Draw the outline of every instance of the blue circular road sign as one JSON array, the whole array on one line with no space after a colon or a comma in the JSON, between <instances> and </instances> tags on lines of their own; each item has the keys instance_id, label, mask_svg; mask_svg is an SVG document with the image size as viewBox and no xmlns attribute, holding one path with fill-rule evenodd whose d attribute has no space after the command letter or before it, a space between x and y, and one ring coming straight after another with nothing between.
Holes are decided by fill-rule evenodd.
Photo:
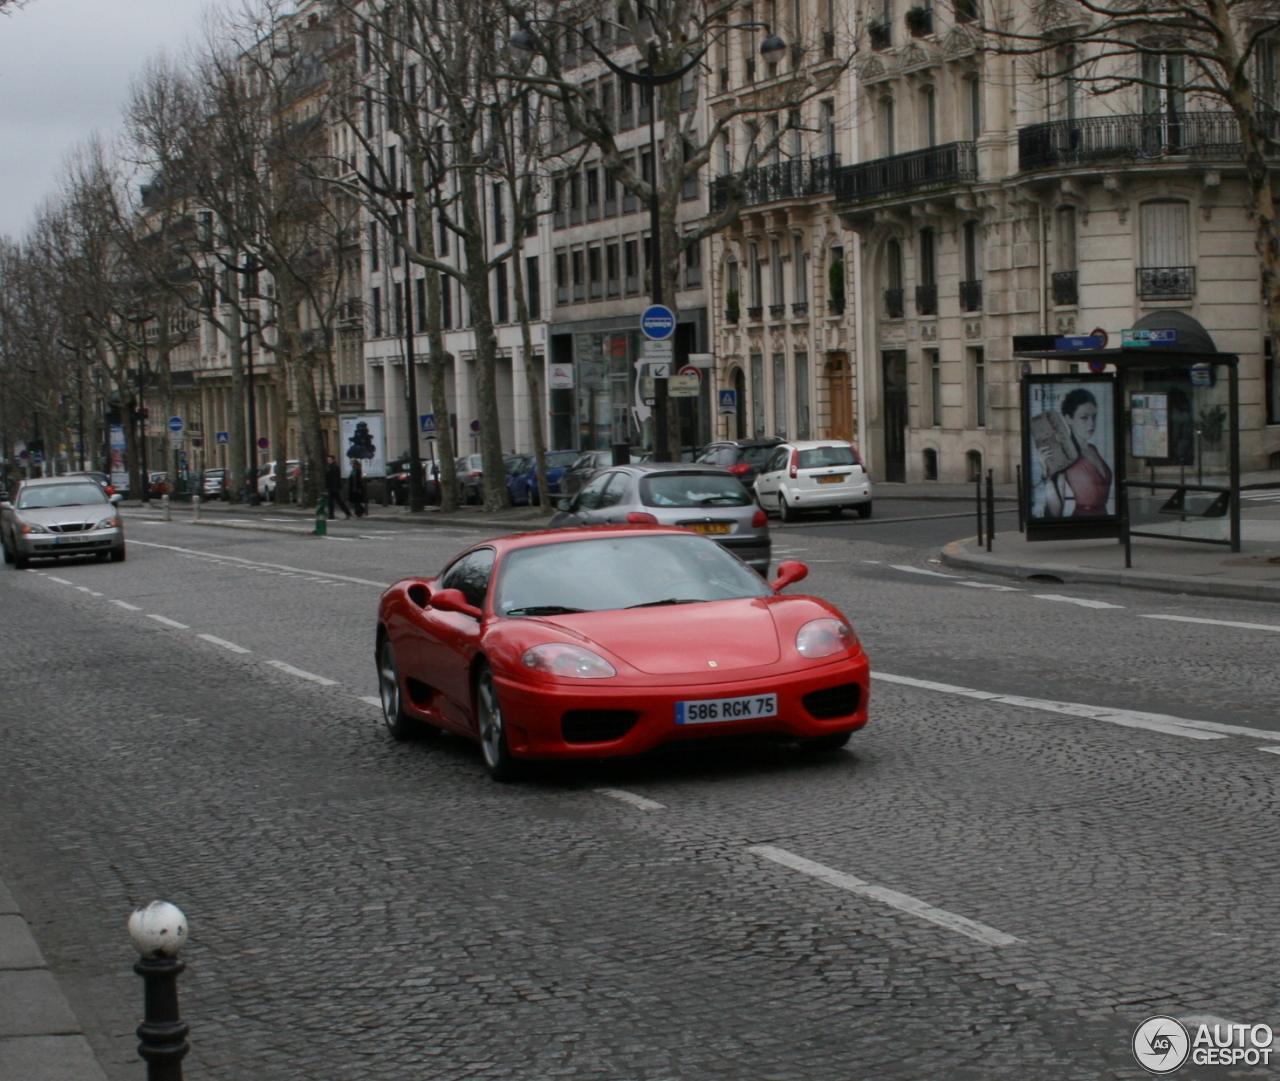
<instances>
[{"instance_id":1,"label":"blue circular road sign","mask_svg":"<svg viewBox=\"0 0 1280 1081\"><path fill-rule=\"evenodd\" d=\"M170 431L175 433L183 431L184 427L183 418L176 416L169 418L168 427Z\"/></svg>"},{"instance_id":2,"label":"blue circular road sign","mask_svg":"<svg viewBox=\"0 0 1280 1081\"><path fill-rule=\"evenodd\" d=\"M643 312L641 319L641 328L647 339L658 341L664 341L673 337L676 325L676 318L674 312L664 305L652 305Z\"/></svg>"}]
</instances>

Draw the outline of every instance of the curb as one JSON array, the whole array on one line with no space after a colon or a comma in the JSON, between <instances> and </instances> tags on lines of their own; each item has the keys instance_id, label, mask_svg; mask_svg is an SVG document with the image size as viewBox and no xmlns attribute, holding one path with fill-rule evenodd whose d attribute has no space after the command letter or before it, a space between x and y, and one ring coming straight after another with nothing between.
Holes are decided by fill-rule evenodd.
<instances>
[{"instance_id":1,"label":"curb","mask_svg":"<svg viewBox=\"0 0 1280 1081\"><path fill-rule=\"evenodd\" d=\"M976 537L947 544L940 550L943 564L951 567L1024 580L1040 575L1050 575L1064 582L1102 584L1162 592L1234 599L1259 600L1280 603L1280 584L1226 578L1209 580L1195 576L1162 574L1128 569L1108 570L1065 565L1021 563L993 556L965 551L964 545L974 542Z\"/></svg>"},{"instance_id":2,"label":"curb","mask_svg":"<svg viewBox=\"0 0 1280 1081\"><path fill-rule=\"evenodd\" d=\"M434 525L467 526L508 528L509 533L541 530L545 525L529 521L509 522L495 522L487 517L446 517L390 519L391 522L403 522L416 527L429 527ZM314 529L245 520L211 520L204 518L196 522L188 516L180 517L170 518L170 523L187 525L271 532L299 536L315 536ZM163 521L161 514L135 513L129 516L136 520L153 521ZM366 519L370 525L385 524L386 519ZM311 521L309 517L299 515L299 520Z\"/></svg>"}]
</instances>

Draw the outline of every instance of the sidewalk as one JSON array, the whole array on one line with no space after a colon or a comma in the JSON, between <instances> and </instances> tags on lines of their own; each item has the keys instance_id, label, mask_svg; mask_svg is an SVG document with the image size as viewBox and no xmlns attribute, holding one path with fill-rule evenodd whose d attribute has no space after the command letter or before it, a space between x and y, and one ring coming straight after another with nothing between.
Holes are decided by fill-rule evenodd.
<instances>
[{"instance_id":1,"label":"sidewalk","mask_svg":"<svg viewBox=\"0 0 1280 1081\"><path fill-rule=\"evenodd\" d=\"M0 1078L4 1081L106 1081L106 1076L90 1048L79 1023L46 965L28 924L2 881L0 881Z\"/></svg>"},{"instance_id":2,"label":"sidewalk","mask_svg":"<svg viewBox=\"0 0 1280 1081\"><path fill-rule=\"evenodd\" d=\"M1029 542L1018 532L996 533L990 554L972 538L947 545L942 551L942 563L954 568L1044 582L1096 583L1184 594L1280 602L1280 506L1270 515L1249 516L1242 521L1242 551L1234 554L1223 546L1141 537L1132 538L1132 568L1124 568L1124 548L1114 539Z\"/></svg>"}]
</instances>

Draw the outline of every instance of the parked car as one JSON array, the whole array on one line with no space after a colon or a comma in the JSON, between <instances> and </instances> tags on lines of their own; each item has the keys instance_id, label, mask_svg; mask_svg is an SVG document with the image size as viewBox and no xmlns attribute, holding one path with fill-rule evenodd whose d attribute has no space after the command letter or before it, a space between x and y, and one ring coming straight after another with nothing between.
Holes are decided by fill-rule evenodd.
<instances>
[{"instance_id":1,"label":"parked car","mask_svg":"<svg viewBox=\"0 0 1280 1081\"><path fill-rule=\"evenodd\" d=\"M738 476L749 486L770 457L772 451L784 441L776 436L767 438L718 441L708 444L695 458L698 463L724 468Z\"/></svg>"},{"instance_id":2,"label":"parked car","mask_svg":"<svg viewBox=\"0 0 1280 1081\"><path fill-rule=\"evenodd\" d=\"M545 453L548 489L554 500L564 494L563 479L567 471L581 457L581 452L574 450L552 450ZM539 490L533 463L525 474L528 504L537 504L540 500Z\"/></svg>"},{"instance_id":3,"label":"parked car","mask_svg":"<svg viewBox=\"0 0 1280 1081\"><path fill-rule=\"evenodd\" d=\"M778 512L783 522L794 521L804 510L825 509L837 518L847 506L855 509L861 518L870 518L872 511L872 490L868 475L857 451L850 443L838 440L822 441L798 441L782 444L775 449L755 480L756 497L762 508Z\"/></svg>"},{"instance_id":4,"label":"parked car","mask_svg":"<svg viewBox=\"0 0 1280 1081\"><path fill-rule=\"evenodd\" d=\"M561 494L570 497L577 494L589 479L602 469L613 465L613 449L584 451L565 472L561 481ZM632 452L630 464L644 464L652 459L649 451Z\"/></svg>"},{"instance_id":5,"label":"parked car","mask_svg":"<svg viewBox=\"0 0 1280 1081\"><path fill-rule=\"evenodd\" d=\"M393 505L404 506L409 504L410 459L407 455L387 463L386 469L386 488L388 501ZM438 505L441 501L440 471L438 461L420 459L424 480L424 501L426 505Z\"/></svg>"},{"instance_id":6,"label":"parked car","mask_svg":"<svg viewBox=\"0 0 1280 1081\"><path fill-rule=\"evenodd\" d=\"M257 491L263 498L274 499L278 481L276 470L277 463L273 461L259 467L257 477ZM301 472L300 462L296 460L286 461L285 469L291 497L296 488Z\"/></svg>"},{"instance_id":7,"label":"parked car","mask_svg":"<svg viewBox=\"0 0 1280 1081\"><path fill-rule=\"evenodd\" d=\"M510 503L514 506L528 505L529 495L526 474L534 469L534 454L509 456L503 460L504 474Z\"/></svg>"},{"instance_id":8,"label":"parked car","mask_svg":"<svg viewBox=\"0 0 1280 1081\"><path fill-rule=\"evenodd\" d=\"M149 492L152 498L156 498L171 494L167 472L149 472L148 486Z\"/></svg>"},{"instance_id":9,"label":"parked car","mask_svg":"<svg viewBox=\"0 0 1280 1081\"><path fill-rule=\"evenodd\" d=\"M230 485L230 470L222 468L205 469L202 476L200 495L201 500L221 499L230 503L231 496Z\"/></svg>"},{"instance_id":10,"label":"parked car","mask_svg":"<svg viewBox=\"0 0 1280 1081\"><path fill-rule=\"evenodd\" d=\"M573 499L562 501L560 511L548 521L551 528L611 524L643 524L678 526L709 536L764 576L768 571L772 551L766 515L740 480L726 471L682 463L653 463L641 465L619 466L600 471Z\"/></svg>"},{"instance_id":11,"label":"parked car","mask_svg":"<svg viewBox=\"0 0 1280 1081\"><path fill-rule=\"evenodd\" d=\"M126 550L122 524L115 504L122 498L117 495L108 496L101 485L89 479L67 476L22 480L13 493L0 493L0 538L4 562L25 570L32 558L51 558L92 554L99 560L125 561Z\"/></svg>"},{"instance_id":12,"label":"parked car","mask_svg":"<svg viewBox=\"0 0 1280 1081\"><path fill-rule=\"evenodd\" d=\"M665 744L727 737L787 738L811 753L838 750L867 722L869 663L847 618L832 604L811 596L786 596L781 590L808 574L801 562L783 563L777 580L769 584L713 543L685 530L652 525L528 533L485 541L460 553L437 578L404 578L385 591L380 598L374 657L384 720L393 738L403 740L445 729L478 742L485 767L496 781L514 780L529 760L636 756ZM742 486L727 472L706 475Z\"/></svg>"}]
</instances>

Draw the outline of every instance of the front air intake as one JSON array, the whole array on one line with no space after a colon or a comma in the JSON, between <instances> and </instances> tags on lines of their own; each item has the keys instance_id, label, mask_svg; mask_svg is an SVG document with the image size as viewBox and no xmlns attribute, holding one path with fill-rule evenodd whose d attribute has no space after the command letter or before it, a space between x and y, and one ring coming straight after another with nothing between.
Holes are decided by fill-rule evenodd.
<instances>
[{"instance_id":1,"label":"front air intake","mask_svg":"<svg viewBox=\"0 0 1280 1081\"><path fill-rule=\"evenodd\" d=\"M620 739L630 731L640 717L639 712L631 710L581 709L566 711L562 718L562 736L566 743L585 743L606 742Z\"/></svg>"},{"instance_id":2,"label":"front air intake","mask_svg":"<svg viewBox=\"0 0 1280 1081\"><path fill-rule=\"evenodd\" d=\"M820 720L833 719L851 715L857 711L860 700L860 686L856 683L848 683L809 693L802 698L802 703L811 716Z\"/></svg>"}]
</instances>

